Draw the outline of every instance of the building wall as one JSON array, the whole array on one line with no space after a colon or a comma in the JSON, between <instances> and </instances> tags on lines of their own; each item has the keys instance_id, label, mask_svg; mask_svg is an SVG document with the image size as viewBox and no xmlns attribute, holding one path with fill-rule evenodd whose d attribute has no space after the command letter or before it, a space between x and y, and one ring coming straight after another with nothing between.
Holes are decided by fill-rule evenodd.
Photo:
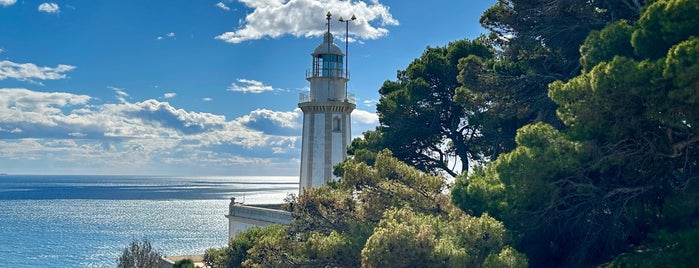
<instances>
[{"instance_id":1,"label":"building wall","mask_svg":"<svg viewBox=\"0 0 699 268\"><path fill-rule=\"evenodd\" d=\"M304 188L309 188L321 186L331 179L338 179L332 174L334 165L343 161L346 157L346 150L351 141L351 112L354 108L354 104L347 102L317 102L312 101L299 104L304 113L303 131L302 138L300 177L300 193L302 193Z\"/></svg>"},{"instance_id":2,"label":"building wall","mask_svg":"<svg viewBox=\"0 0 699 268\"><path fill-rule=\"evenodd\" d=\"M312 101L344 101L346 97L346 91L345 84L347 79L340 77L314 77L313 79L309 79L310 83L310 96Z\"/></svg>"},{"instance_id":3,"label":"building wall","mask_svg":"<svg viewBox=\"0 0 699 268\"><path fill-rule=\"evenodd\" d=\"M266 221L259 220L233 216L227 215L229 222L228 235L230 238L234 237L239 233L251 227L257 226L261 227L265 227L274 224L274 223Z\"/></svg>"},{"instance_id":4,"label":"building wall","mask_svg":"<svg viewBox=\"0 0 699 268\"><path fill-rule=\"evenodd\" d=\"M228 231L229 238L235 237L239 233L251 227L256 226L264 227L274 224L278 224L287 225L291 223L292 217L290 212L278 209L269 208L270 205L246 205L235 202L235 198L232 198L229 207L229 212L226 216L229 221L229 226ZM277 204L276 207L280 207Z\"/></svg>"},{"instance_id":5,"label":"building wall","mask_svg":"<svg viewBox=\"0 0 699 268\"><path fill-rule=\"evenodd\" d=\"M311 170L310 185L310 187L318 187L324 179L325 170L322 165L325 163L325 136L326 138L325 129L325 113L313 113L314 120L314 124L312 127L312 133L313 137L309 138L313 141L310 145L312 148L312 152L311 161L308 166Z\"/></svg>"}]
</instances>

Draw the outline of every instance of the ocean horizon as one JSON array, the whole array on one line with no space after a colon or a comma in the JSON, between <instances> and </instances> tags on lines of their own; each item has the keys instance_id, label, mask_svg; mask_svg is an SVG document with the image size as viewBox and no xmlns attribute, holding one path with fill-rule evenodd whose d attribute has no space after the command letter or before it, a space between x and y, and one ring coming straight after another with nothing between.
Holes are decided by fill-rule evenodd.
<instances>
[{"instance_id":1,"label":"ocean horizon","mask_svg":"<svg viewBox=\"0 0 699 268\"><path fill-rule=\"evenodd\" d=\"M0 175L0 236L4 241L0 245L0 257L7 267L115 267L118 258L123 250L131 241L147 238L158 252L165 256L203 254L206 249L223 247L227 244L228 226L226 216L231 196L237 201L253 204L280 203L289 194L298 194L298 176L181 176L53 175Z\"/></svg>"}]
</instances>

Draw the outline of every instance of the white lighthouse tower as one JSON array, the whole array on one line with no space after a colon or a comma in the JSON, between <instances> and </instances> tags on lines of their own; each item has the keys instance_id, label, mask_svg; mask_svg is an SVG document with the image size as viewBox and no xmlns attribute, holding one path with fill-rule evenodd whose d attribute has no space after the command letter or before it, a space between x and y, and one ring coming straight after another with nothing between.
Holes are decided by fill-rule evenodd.
<instances>
[{"instance_id":1,"label":"white lighthouse tower","mask_svg":"<svg viewBox=\"0 0 699 268\"><path fill-rule=\"evenodd\" d=\"M306 74L306 78L310 83L310 92L301 94L298 106L303 112L303 125L301 159L300 176L300 194L307 188L317 187L335 178L333 174L333 166L347 158L347 148L351 141L351 113L356 107L353 98L348 97L346 85L349 79L348 72L343 66L344 53L333 41L333 36L330 32L330 23L331 13L327 12L328 30L325 34L322 43L316 47L312 54L312 70Z\"/></svg>"}]
</instances>

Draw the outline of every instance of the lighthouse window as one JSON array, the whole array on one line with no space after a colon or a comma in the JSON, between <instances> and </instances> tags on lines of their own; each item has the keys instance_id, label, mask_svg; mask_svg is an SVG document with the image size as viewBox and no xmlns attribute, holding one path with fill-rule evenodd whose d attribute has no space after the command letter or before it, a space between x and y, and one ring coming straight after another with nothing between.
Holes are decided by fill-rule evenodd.
<instances>
[{"instance_id":1,"label":"lighthouse window","mask_svg":"<svg viewBox=\"0 0 699 268\"><path fill-rule=\"evenodd\" d=\"M341 130L341 122L340 118L336 117L333 119L332 130L336 132L342 131Z\"/></svg>"},{"instance_id":2,"label":"lighthouse window","mask_svg":"<svg viewBox=\"0 0 699 268\"><path fill-rule=\"evenodd\" d=\"M321 65L322 67L322 76L342 76L342 56L333 54L323 54L319 57L322 61Z\"/></svg>"}]
</instances>

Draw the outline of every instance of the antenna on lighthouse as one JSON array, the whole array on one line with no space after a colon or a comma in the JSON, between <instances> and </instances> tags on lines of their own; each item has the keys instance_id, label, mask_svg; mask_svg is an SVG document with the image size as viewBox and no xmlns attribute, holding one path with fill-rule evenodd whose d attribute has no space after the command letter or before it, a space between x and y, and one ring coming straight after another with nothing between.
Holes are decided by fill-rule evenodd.
<instances>
[{"instance_id":1,"label":"antenna on lighthouse","mask_svg":"<svg viewBox=\"0 0 699 268\"><path fill-rule=\"evenodd\" d=\"M327 34L330 34L330 23L332 14L331 14L329 10L326 15L327 25ZM330 42L326 42L329 44L327 44L328 48L328 51L330 51Z\"/></svg>"},{"instance_id":2,"label":"antenna on lighthouse","mask_svg":"<svg viewBox=\"0 0 699 268\"><path fill-rule=\"evenodd\" d=\"M328 11L326 15L327 25L328 30L326 31L330 32L330 23L331 17L332 15L330 11Z\"/></svg>"},{"instance_id":3,"label":"antenna on lighthouse","mask_svg":"<svg viewBox=\"0 0 699 268\"><path fill-rule=\"evenodd\" d=\"M346 26L345 42L346 46L345 53L345 79L346 77L348 82L349 78L348 57L348 26L350 21L352 21L356 20L356 16L352 14L352 17L348 20L344 20L340 15L339 21L341 22L345 22ZM348 95L347 82L346 83L346 87L345 92L346 94L345 99L348 99Z\"/></svg>"}]
</instances>

